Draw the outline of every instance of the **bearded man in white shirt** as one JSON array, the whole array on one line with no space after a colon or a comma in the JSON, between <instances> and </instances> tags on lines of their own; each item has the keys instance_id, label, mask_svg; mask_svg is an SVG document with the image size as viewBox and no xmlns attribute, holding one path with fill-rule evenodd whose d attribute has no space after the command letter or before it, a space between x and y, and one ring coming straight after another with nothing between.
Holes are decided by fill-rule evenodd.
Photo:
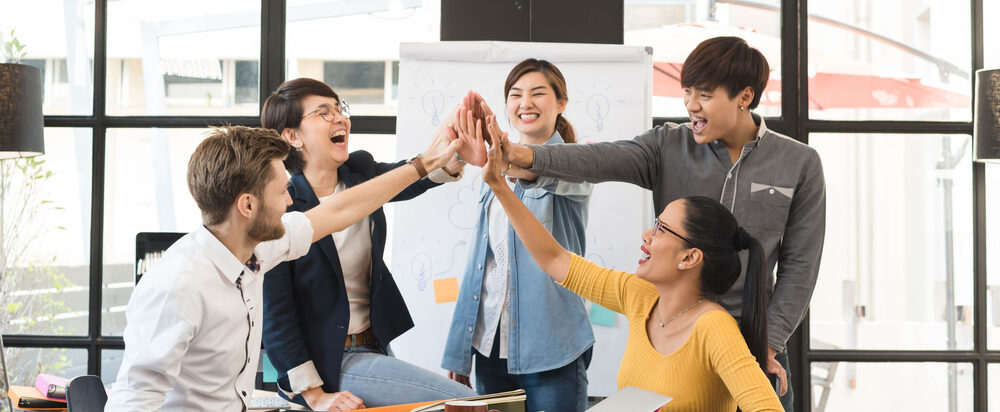
<instances>
[{"instance_id":1,"label":"bearded man in white shirt","mask_svg":"<svg viewBox=\"0 0 1000 412\"><path fill-rule=\"evenodd\" d=\"M273 130L234 126L217 129L198 146L189 162L187 176L189 188L201 211L204 225L177 241L145 275L132 294L126 311L125 346L124 358L105 409L109 411L200 410L211 411L244 411L253 389L261 343L262 275L280 262L298 258L307 252L312 242L350 226L374 211L410 184L445 165L454 155L457 145L450 127L440 129L423 156L413 158L410 166L398 168L337 195L306 212L283 213L292 201L286 189L289 181L282 162L291 147Z\"/></svg>"}]
</instances>

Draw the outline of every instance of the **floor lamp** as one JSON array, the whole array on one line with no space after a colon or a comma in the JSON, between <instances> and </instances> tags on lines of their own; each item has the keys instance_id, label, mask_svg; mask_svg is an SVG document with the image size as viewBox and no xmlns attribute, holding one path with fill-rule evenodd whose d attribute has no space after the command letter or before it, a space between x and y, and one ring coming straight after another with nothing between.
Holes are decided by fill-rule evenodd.
<instances>
[{"instance_id":1,"label":"floor lamp","mask_svg":"<svg viewBox=\"0 0 1000 412\"><path fill-rule=\"evenodd\" d=\"M42 101L42 79L40 69L27 65L12 63L2 63L0 67L0 160L41 155L44 151ZM13 410L8 395L9 383L3 351L2 333L7 325L0 325L0 392L0 410ZM0 251L3 250L3 224L4 220L2 202L0 198ZM5 254L0 252L0 276L6 276L7 263ZM6 187L6 176L0 172L0 187Z\"/></svg>"}]
</instances>

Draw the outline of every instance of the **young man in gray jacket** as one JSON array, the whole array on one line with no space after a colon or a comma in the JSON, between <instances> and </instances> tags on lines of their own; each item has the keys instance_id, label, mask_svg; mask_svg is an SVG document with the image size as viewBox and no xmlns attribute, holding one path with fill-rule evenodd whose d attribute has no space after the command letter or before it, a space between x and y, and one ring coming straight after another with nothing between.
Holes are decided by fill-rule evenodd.
<instances>
[{"instance_id":1,"label":"young man in gray jacket","mask_svg":"<svg viewBox=\"0 0 1000 412\"><path fill-rule=\"evenodd\" d=\"M684 101L692 122L658 126L630 140L582 145L520 145L507 141L502 144L505 156L512 165L508 174L515 176L528 172L570 181L604 182L613 181L632 183L653 191L655 211L660 211L670 202L681 197L699 195L719 199L763 246L767 257L767 269L771 274L777 268L768 314L769 356L767 372L778 376L780 383L779 394L786 411L792 411L792 391L788 390L788 360L784 345L804 316L814 289L821 257L825 227L825 184L820 158L813 148L768 129L763 119L750 111L758 105L769 76L769 67L763 55L738 37L719 37L704 41L689 55L682 68L681 83L685 93ZM738 280L733 288L718 301L739 318L743 280ZM490 114L484 104L479 104L484 110L483 116Z\"/></svg>"}]
</instances>

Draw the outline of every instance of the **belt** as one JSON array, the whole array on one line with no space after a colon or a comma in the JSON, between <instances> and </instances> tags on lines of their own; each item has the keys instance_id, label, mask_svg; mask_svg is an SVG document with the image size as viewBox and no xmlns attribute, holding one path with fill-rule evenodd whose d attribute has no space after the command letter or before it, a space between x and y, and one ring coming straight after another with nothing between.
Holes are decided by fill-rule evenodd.
<instances>
[{"instance_id":1,"label":"belt","mask_svg":"<svg viewBox=\"0 0 1000 412\"><path fill-rule=\"evenodd\" d=\"M370 327L364 331L356 334L347 334L345 342L345 348L348 348L356 346L365 346L376 345L377 341L374 333Z\"/></svg>"}]
</instances>

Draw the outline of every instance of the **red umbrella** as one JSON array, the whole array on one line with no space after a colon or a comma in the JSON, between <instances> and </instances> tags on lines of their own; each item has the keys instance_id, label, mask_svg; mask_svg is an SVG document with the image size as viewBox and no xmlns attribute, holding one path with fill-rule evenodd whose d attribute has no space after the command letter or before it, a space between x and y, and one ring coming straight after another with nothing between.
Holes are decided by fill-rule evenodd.
<instances>
[{"instance_id":1,"label":"red umbrella","mask_svg":"<svg viewBox=\"0 0 1000 412\"><path fill-rule=\"evenodd\" d=\"M966 94L926 84L920 78L855 60L813 50L809 55L809 109L852 108L966 108L970 106L970 97ZM761 98L761 104L768 106L781 106L781 80L773 71L780 63L780 39L741 28L727 26L714 22L676 24L626 33L626 44L653 46L654 53L653 96L683 98L683 91L680 85L680 74L684 58L704 39L719 36L734 36L741 37L764 54L772 68L772 76Z\"/></svg>"}]
</instances>

